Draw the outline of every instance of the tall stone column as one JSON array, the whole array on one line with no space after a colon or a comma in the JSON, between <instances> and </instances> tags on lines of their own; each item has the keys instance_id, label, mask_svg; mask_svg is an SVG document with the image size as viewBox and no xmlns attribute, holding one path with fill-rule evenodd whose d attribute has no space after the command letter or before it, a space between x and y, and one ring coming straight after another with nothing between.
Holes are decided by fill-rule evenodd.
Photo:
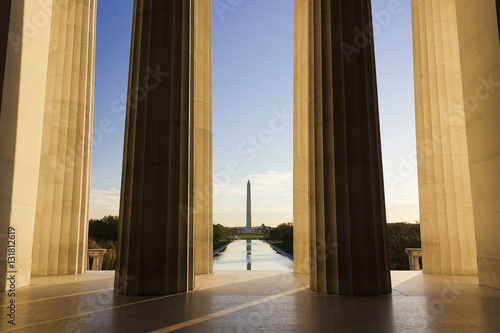
<instances>
[{"instance_id":1,"label":"tall stone column","mask_svg":"<svg viewBox=\"0 0 500 333\"><path fill-rule=\"evenodd\" d=\"M423 271L428 274L469 275L477 274L476 250L470 181L469 160L466 135L458 37L457 30L455 0L448 1L436 0L412 0L416 119L418 169L422 247L423 251Z\"/></svg>"},{"instance_id":2,"label":"tall stone column","mask_svg":"<svg viewBox=\"0 0 500 333\"><path fill-rule=\"evenodd\" d=\"M478 273L480 285L500 289L500 149L500 51L497 10L495 0L456 0L461 65L468 147L477 250Z\"/></svg>"},{"instance_id":3,"label":"tall stone column","mask_svg":"<svg viewBox=\"0 0 500 333\"><path fill-rule=\"evenodd\" d=\"M42 276L84 273L86 269L87 249L88 202L90 181L91 142L94 81L95 36L96 14L96 0L54 0L51 33L42 142L42 146L33 249L33 259L32 274Z\"/></svg>"},{"instance_id":4,"label":"tall stone column","mask_svg":"<svg viewBox=\"0 0 500 333\"><path fill-rule=\"evenodd\" d=\"M13 269L7 266L7 234L10 226L16 234L15 255L16 287L22 287L30 284L34 224L35 218L42 135L45 94L49 48L52 1L3 0L0 5L0 79L1 84L0 136L0 291L4 291L7 271Z\"/></svg>"},{"instance_id":5,"label":"tall stone column","mask_svg":"<svg viewBox=\"0 0 500 333\"><path fill-rule=\"evenodd\" d=\"M295 0L294 17L294 108L293 161L294 165L293 182L293 198L294 252L294 272L301 274L310 274L311 257L309 243L311 210L312 206L311 187L314 181L310 160L312 142L310 135L311 127L313 123L311 118L314 96L311 90L313 86L313 49L314 41L312 33L312 2L308 0Z\"/></svg>"},{"instance_id":6,"label":"tall stone column","mask_svg":"<svg viewBox=\"0 0 500 333\"><path fill-rule=\"evenodd\" d=\"M294 201L295 249L301 257L294 257L296 266L303 263L296 261L310 259L309 269L311 288L320 292L347 295L372 295L390 293L391 287L387 251L385 210L378 110L373 41L371 29L371 6L369 0L334 1L328 0L296 0L295 71L294 111L295 115L295 168ZM366 33L361 42L357 37L360 29ZM299 234L305 232L309 237L308 242ZM309 243L309 253L303 248Z\"/></svg>"},{"instance_id":7,"label":"tall stone column","mask_svg":"<svg viewBox=\"0 0 500 333\"><path fill-rule=\"evenodd\" d=\"M194 181L194 237L195 241L194 248L195 274L201 274L211 273L213 269L213 204L212 200L213 196L212 180L213 168L212 157L213 153L212 136L212 36L212 0L194 0L194 34L195 38L194 53L194 97L195 101L194 138L194 156L195 160Z\"/></svg>"},{"instance_id":8,"label":"tall stone column","mask_svg":"<svg viewBox=\"0 0 500 333\"><path fill-rule=\"evenodd\" d=\"M9 43L9 39L8 39L10 27L11 19L11 10L12 0L8 1L3 1L0 5L0 36L2 36L0 40L0 106L3 98L4 75L5 77L7 55Z\"/></svg>"},{"instance_id":9,"label":"tall stone column","mask_svg":"<svg viewBox=\"0 0 500 333\"><path fill-rule=\"evenodd\" d=\"M119 244L115 284L115 289L118 293L139 295L170 294L192 290L194 281L193 236L193 150L194 110L192 106L195 100L192 92L194 87L193 74L193 12L192 1L178 0L135 0L129 84L120 211Z\"/></svg>"}]
</instances>

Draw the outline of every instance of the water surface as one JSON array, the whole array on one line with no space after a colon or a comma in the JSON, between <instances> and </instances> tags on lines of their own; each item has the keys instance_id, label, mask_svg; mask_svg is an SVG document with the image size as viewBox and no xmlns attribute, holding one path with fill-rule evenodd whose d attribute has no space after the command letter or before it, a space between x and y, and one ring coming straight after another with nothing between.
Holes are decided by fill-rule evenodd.
<instances>
[{"instance_id":1,"label":"water surface","mask_svg":"<svg viewBox=\"0 0 500 333\"><path fill-rule=\"evenodd\" d=\"M293 270L293 262L279 253L266 243L260 240L252 239L247 240L237 240L228 245L225 249L214 256L214 270Z\"/></svg>"}]
</instances>

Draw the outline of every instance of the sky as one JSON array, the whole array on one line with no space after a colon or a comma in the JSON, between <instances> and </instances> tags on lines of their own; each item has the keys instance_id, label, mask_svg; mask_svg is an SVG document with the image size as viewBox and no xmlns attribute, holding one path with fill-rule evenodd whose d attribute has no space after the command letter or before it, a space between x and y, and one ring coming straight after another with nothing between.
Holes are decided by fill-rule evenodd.
<instances>
[{"instance_id":1,"label":"sky","mask_svg":"<svg viewBox=\"0 0 500 333\"><path fill-rule=\"evenodd\" d=\"M234 1L214 1L213 14L213 83L214 173L214 222L229 226L244 226L246 218L246 184L249 179L252 184L252 213L254 225L264 224L273 226L293 219L293 96L293 0L246 0ZM387 222L412 221L419 220L415 138L411 18L409 1L373 0L377 73L387 213ZM106 215L118 215L121 175L132 18L133 0L103 0L98 2L93 150L90 209L90 218L100 218Z\"/></svg>"}]
</instances>

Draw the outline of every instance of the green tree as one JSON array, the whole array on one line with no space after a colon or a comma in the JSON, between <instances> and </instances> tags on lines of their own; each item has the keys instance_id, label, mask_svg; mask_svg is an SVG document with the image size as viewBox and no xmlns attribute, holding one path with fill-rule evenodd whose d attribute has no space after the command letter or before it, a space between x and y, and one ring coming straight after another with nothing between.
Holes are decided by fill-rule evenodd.
<instances>
[{"instance_id":1,"label":"green tree","mask_svg":"<svg viewBox=\"0 0 500 333\"><path fill-rule=\"evenodd\" d=\"M228 232L227 228L219 224L214 224L213 227L213 240L214 242L224 240L222 239L226 239Z\"/></svg>"},{"instance_id":2,"label":"green tree","mask_svg":"<svg viewBox=\"0 0 500 333\"><path fill-rule=\"evenodd\" d=\"M89 239L88 245L88 249L101 249L102 247L93 239Z\"/></svg>"},{"instance_id":3,"label":"green tree","mask_svg":"<svg viewBox=\"0 0 500 333\"><path fill-rule=\"evenodd\" d=\"M387 223L388 246L391 269L396 270L405 270L409 269L409 261L408 256L405 251L406 248L421 248L420 229L420 224L411 224L407 222L400 223Z\"/></svg>"},{"instance_id":4,"label":"green tree","mask_svg":"<svg viewBox=\"0 0 500 333\"><path fill-rule=\"evenodd\" d=\"M103 270L114 270L116 265L116 261L117 253L116 251L117 243L112 241L108 241L104 246L107 250L107 251L104 256L103 265Z\"/></svg>"},{"instance_id":5,"label":"green tree","mask_svg":"<svg viewBox=\"0 0 500 333\"><path fill-rule=\"evenodd\" d=\"M90 220L89 225L89 238L94 239L98 241L117 241L118 236L118 232L119 216L106 216L101 219L97 220Z\"/></svg>"},{"instance_id":6,"label":"green tree","mask_svg":"<svg viewBox=\"0 0 500 333\"><path fill-rule=\"evenodd\" d=\"M97 249L101 248L108 249L104 256L103 265L102 270L114 270L116 265L118 229L119 219L117 216L112 216L110 215L98 220L89 220L89 238L88 249ZM90 266L92 263L92 258L90 258Z\"/></svg>"},{"instance_id":7,"label":"green tree","mask_svg":"<svg viewBox=\"0 0 500 333\"><path fill-rule=\"evenodd\" d=\"M287 223L283 223L272 229L270 233L270 236L275 239L283 242L289 244L293 244L293 225L292 221Z\"/></svg>"}]
</instances>

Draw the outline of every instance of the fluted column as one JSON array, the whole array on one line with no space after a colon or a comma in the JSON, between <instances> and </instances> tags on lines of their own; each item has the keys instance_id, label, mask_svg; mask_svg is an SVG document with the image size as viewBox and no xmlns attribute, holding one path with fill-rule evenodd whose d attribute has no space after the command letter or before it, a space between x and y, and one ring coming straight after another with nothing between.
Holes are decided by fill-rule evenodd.
<instances>
[{"instance_id":1,"label":"fluted column","mask_svg":"<svg viewBox=\"0 0 500 333\"><path fill-rule=\"evenodd\" d=\"M38 187L37 208L34 234L32 274L41 276L85 273L87 255L88 202L90 179L90 155L93 102L96 8L96 0L54 0L44 119L43 126L42 149Z\"/></svg>"},{"instance_id":2,"label":"fluted column","mask_svg":"<svg viewBox=\"0 0 500 333\"><path fill-rule=\"evenodd\" d=\"M294 273L309 274L310 270L311 258L309 245L310 233L311 203L311 187L314 182L313 173L311 169L310 158L312 141L310 137L311 115L313 114L310 110L313 106L314 96L311 91L313 85L312 80L313 76L313 57L312 12L312 2L308 0L295 0L294 17L294 108L293 161L294 165L293 184L294 257Z\"/></svg>"},{"instance_id":3,"label":"fluted column","mask_svg":"<svg viewBox=\"0 0 500 333\"><path fill-rule=\"evenodd\" d=\"M492 0L456 0L460 54L467 134L467 140L469 155L471 184L475 226L479 283L485 286L500 289L500 153L500 51L497 10L498 1Z\"/></svg>"},{"instance_id":4,"label":"fluted column","mask_svg":"<svg viewBox=\"0 0 500 333\"><path fill-rule=\"evenodd\" d=\"M42 135L45 93L49 47L52 0L43 1L3 0L0 5L0 77L1 85L0 134L0 291L4 290L7 271L14 269L16 273L16 287L28 286L30 282L32 259L33 233L35 218ZM13 267L7 267L8 232L10 226L15 232L15 262ZM36 26L33 17L37 17Z\"/></svg>"},{"instance_id":5,"label":"fluted column","mask_svg":"<svg viewBox=\"0 0 500 333\"><path fill-rule=\"evenodd\" d=\"M412 0L416 121L421 234L423 255L423 271L428 274L469 275L477 274L476 250L470 181L469 164L465 124L456 17L455 0L448 1L436 0Z\"/></svg>"},{"instance_id":6,"label":"fluted column","mask_svg":"<svg viewBox=\"0 0 500 333\"><path fill-rule=\"evenodd\" d=\"M303 259L307 254L307 249L302 248L309 243L311 288L319 292L348 295L372 295L390 293L391 289L386 242L386 226L381 154L373 40L371 36L371 6L369 0L296 0L295 73L295 117L297 124L295 130L295 172L303 178L295 178L295 193L294 223L297 229L309 235L309 242L305 242L299 235L294 240ZM357 39L358 29L368 31L362 44Z\"/></svg>"},{"instance_id":7,"label":"fluted column","mask_svg":"<svg viewBox=\"0 0 500 333\"><path fill-rule=\"evenodd\" d=\"M9 39L8 39L10 27L11 19L11 10L12 0L0 2L0 57L0 105L1 105L3 97L4 76L6 71L6 66L7 54L9 43ZM0 116L1 114L1 107L0 109Z\"/></svg>"},{"instance_id":8,"label":"fluted column","mask_svg":"<svg viewBox=\"0 0 500 333\"><path fill-rule=\"evenodd\" d=\"M194 7L194 73L195 87L194 92L195 108L194 112L195 116L194 145L194 195L194 224L195 274L201 274L211 273L213 265L213 221L212 200L213 196L212 183L212 154L212 51L212 0L194 0Z\"/></svg>"},{"instance_id":9,"label":"fluted column","mask_svg":"<svg viewBox=\"0 0 500 333\"><path fill-rule=\"evenodd\" d=\"M115 285L115 289L118 293L139 295L170 294L188 291L193 288L194 277L193 256L192 175L194 170L192 145L194 124L193 93L194 83L192 79L193 58L191 52L194 42L192 32L192 2L183 0L136 0L134 6L134 16L125 140L120 213L119 241Z\"/></svg>"}]
</instances>

